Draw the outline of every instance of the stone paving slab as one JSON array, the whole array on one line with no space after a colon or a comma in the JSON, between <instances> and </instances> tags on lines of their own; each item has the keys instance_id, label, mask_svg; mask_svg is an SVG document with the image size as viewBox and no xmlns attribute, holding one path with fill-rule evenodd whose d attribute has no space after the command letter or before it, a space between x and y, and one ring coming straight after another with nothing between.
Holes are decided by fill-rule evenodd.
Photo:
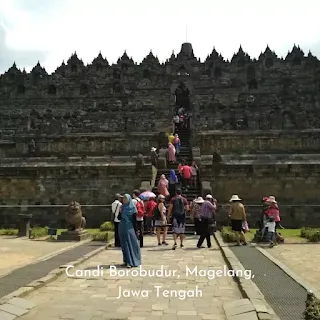
<instances>
[{"instance_id":1,"label":"stone paving slab","mask_svg":"<svg viewBox=\"0 0 320 320\"><path fill-rule=\"evenodd\" d=\"M55 242L41 241L31 240L27 238L19 238L11 236L0 236L0 277L17 268L24 266L28 264L33 263L37 260L51 255L55 252L59 252L65 250L79 244L71 242Z\"/></svg>"},{"instance_id":2,"label":"stone paving slab","mask_svg":"<svg viewBox=\"0 0 320 320\"><path fill-rule=\"evenodd\" d=\"M241 299L241 294L235 281L231 277L223 275L210 280L205 276L190 274L189 269L208 270L214 271L226 269L225 262L219 249L213 241L213 248L195 249L197 238L193 237L187 239L183 249L179 248L175 251L171 250L171 246L158 246L155 237L146 237L145 246L142 250L142 258L143 264L141 270L150 271L149 277L136 274L140 269L134 268L129 270L118 267L122 262L122 254L120 249L110 249L102 252L74 269L70 269L70 273L79 270L97 270L97 264L104 269L96 278L93 274L79 275L74 278L63 275L53 282L29 295L27 299L37 306L28 313L18 319L25 320L42 320L44 315L47 320L55 319L92 320L96 319L165 320L181 319L185 320L210 319L226 319L223 307L223 303ZM116 265L119 272L116 276L109 269L109 265ZM151 275L157 269L159 277ZM118 298L120 289L125 296ZM166 276L160 276L161 269ZM189 296L183 299L186 292ZM177 274L172 274L175 269ZM130 273L122 276L126 272Z\"/></svg>"}]
</instances>

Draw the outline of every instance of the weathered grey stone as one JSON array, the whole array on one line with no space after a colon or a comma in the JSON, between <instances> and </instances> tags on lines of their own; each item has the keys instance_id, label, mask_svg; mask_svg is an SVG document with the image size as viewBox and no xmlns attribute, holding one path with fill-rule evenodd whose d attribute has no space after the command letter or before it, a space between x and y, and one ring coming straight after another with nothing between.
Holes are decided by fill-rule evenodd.
<instances>
[{"instance_id":1,"label":"weathered grey stone","mask_svg":"<svg viewBox=\"0 0 320 320\"><path fill-rule=\"evenodd\" d=\"M24 309L31 309L35 307L36 305L36 304L28 300L16 297L8 301L7 303L12 305L17 306Z\"/></svg>"}]
</instances>

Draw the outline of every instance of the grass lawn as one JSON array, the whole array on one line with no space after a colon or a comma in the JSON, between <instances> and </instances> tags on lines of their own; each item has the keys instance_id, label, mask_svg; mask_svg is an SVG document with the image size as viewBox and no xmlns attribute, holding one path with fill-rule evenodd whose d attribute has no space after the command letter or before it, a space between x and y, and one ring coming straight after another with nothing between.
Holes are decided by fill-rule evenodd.
<instances>
[{"instance_id":1,"label":"grass lawn","mask_svg":"<svg viewBox=\"0 0 320 320\"><path fill-rule=\"evenodd\" d=\"M113 231L100 231L99 227L94 229L84 229L90 233L94 241L95 240L104 240L104 236L108 233L108 237L109 239L113 237ZM37 241L46 240L49 238L46 228L34 228L35 232L34 237ZM1 235L12 236L16 236L18 233L18 229L0 229L0 237ZM67 229L58 229L57 232L57 236L61 234L63 231L67 231Z\"/></svg>"},{"instance_id":2,"label":"grass lawn","mask_svg":"<svg viewBox=\"0 0 320 320\"><path fill-rule=\"evenodd\" d=\"M290 243L299 242L304 243L309 241L305 238L303 238L299 235L301 234L301 229L281 229L283 230L279 230L279 231L284 238L285 239L285 243ZM246 233L246 236L249 241L252 241L257 230L258 229L250 229L248 233Z\"/></svg>"}]
</instances>

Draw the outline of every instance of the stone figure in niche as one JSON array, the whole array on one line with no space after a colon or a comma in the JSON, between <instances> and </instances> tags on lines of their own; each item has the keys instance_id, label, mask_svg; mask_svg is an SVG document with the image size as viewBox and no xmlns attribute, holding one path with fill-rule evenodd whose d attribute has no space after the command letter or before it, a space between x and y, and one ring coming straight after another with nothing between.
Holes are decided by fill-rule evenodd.
<instances>
[{"instance_id":1,"label":"stone figure in niche","mask_svg":"<svg viewBox=\"0 0 320 320\"><path fill-rule=\"evenodd\" d=\"M68 225L68 230L71 231L80 231L84 229L86 224L86 220L83 216L82 213L81 206L78 202L74 201L72 201L69 205L66 213L65 216L66 221Z\"/></svg>"},{"instance_id":2,"label":"stone figure in niche","mask_svg":"<svg viewBox=\"0 0 320 320\"><path fill-rule=\"evenodd\" d=\"M225 78L221 78L220 81L221 84L225 85L229 85L231 83L230 80L231 79Z\"/></svg>"},{"instance_id":3,"label":"stone figure in niche","mask_svg":"<svg viewBox=\"0 0 320 320\"><path fill-rule=\"evenodd\" d=\"M276 111L278 110L271 110L268 117L269 127L269 129L280 129L281 127L281 117L279 116L279 112Z\"/></svg>"},{"instance_id":4,"label":"stone figure in niche","mask_svg":"<svg viewBox=\"0 0 320 320\"><path fill-rule=\"evenodd\" d=\"M213 129L216 130L222 129L224 125L224 121L220 118L222 117L219 117L214 119L212 125L213 123Z\"/></svg>"},{"instance_id":5,"label":"stone figure in niche","mask_svg":"<svg viewBox=\"0 0 320 320\"><path fill-rule=\"evenodd\" d=\"M235 129L238 130L243 130L248 128L248 122L246 118L247 117L241 117L237 119L236 118L235 125Z\"/></svg>"},{"instance_id":6,"label":"stone figure in niche","mask_svg":"<svg viewBox=\"0 0 320 320\"><path fill-rule=\"evenodd\" d=\"M251 95L247 97L247 102L249 103L253 103L255 101L255 97L252 95Z\"/></svg>"},{"instance_id":7,"label":"stone figure in niche","mask_svg":"<svg viewBox=\"0 0 320 320\"><path fill-rule=\"evenodd\" d=\"M34 154L36 151L36 144L34 140L32 139L28 145L28 150L29 154Z\"/></svg>"},{"instance_id":8,"label":"stone figure in niche","mask_svg":"<svg viewBox=\"0 0 320 320\"><path fill-rule=\"evenodd\" d=\"M292 113L286 112L284 112L283 115L283 121L282 125L284 129L292 129L296 127L296 122Z\"/></svg>"},{"instance_id":9,"label":"stone figure in niche","mask_svg":"<svg viewBox=\"0 0 320 320\"><path fill-rule=\"evenodd\" d=\"M181 107L182 107L186 110L189 110L190 108L190 94L189 90L183 82L181 82L175 91L175 98L176 106Z\"/></svg>"},{"instance_id":10,"label":"stone figure in niche","mask_svg":"<svg viewBox=\"0 0 320 320\"><path fill-rule=\"evenodd\" d=\"M221 163L222 161L221 153L219 149L215 148L212 155L213 155L213 163Z\"/></svg>"}]
</instances>

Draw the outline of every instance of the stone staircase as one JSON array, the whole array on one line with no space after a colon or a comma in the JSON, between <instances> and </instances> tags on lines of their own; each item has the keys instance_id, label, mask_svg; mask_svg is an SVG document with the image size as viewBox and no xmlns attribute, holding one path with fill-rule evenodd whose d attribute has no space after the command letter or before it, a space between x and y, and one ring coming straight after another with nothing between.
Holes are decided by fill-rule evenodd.
<instances>
[{"instance_id":1,"label":"stone staircase","mask_svg":"<svg viewBox=\"0 0 320 320\"><path fill-rule=\"evenodd\" d=\"M192 158L192 150L190 144L190 135L189 131L185 130L181 130L178 132L181 143L181 148L179 156L177 157L177 161L184 159L191 166ZM157 175L155 183L155 186L152 191L158 196L158 192L157 188L160 177L164 173L168 180L170 169L174 169L179 181L177 187L181 189L181 178L178 169L178 163L175 164L168 164L167 169L158 169ZM182 190L184 195L187 199L190 203L194 198L195 195L200 197L201 192L199 180L196 186L190 186L186 189ZM191 221L189 213L187 213L186 234L194 234L194 225ZM171 231L169 228L169 234ZM168 208L168 203L167 206Z\"/></svg>"}]
</instances>

